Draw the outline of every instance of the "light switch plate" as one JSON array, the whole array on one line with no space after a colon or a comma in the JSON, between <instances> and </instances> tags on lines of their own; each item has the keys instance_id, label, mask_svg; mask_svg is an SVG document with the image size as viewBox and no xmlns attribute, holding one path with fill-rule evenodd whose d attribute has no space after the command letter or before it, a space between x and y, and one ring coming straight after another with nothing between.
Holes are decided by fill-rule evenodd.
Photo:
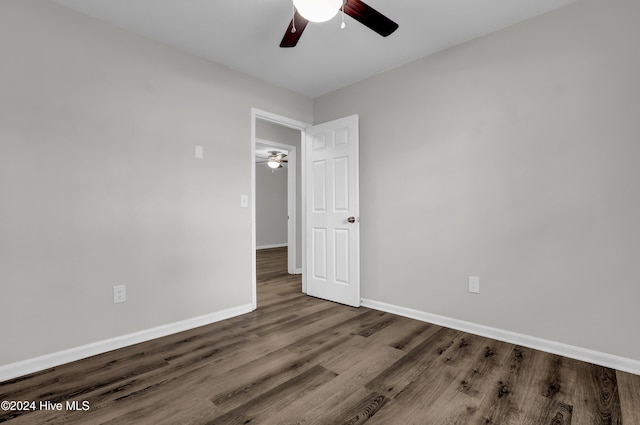
<instances>
[{"instance_id":1,"label":"light switch plate","mask_svg":"<svg viewBox=\"0 0 640 425\"><path fill-rule=\"evenodd\" d=\"M242 194L240 198L240 206L243 208L247 208L248 206L248 195L244 194Z\"/></svg>"},{"instance_id":2,"label":"light switch plate","mask_svg":"<svg viewBox=\"0 0 640 425\"><path fill-rule=\"evenodd\" d=\"M203 159L204 157L204 150L202 145L195 145L195 158L198 159Z\"/></svg>"}]
</instances>

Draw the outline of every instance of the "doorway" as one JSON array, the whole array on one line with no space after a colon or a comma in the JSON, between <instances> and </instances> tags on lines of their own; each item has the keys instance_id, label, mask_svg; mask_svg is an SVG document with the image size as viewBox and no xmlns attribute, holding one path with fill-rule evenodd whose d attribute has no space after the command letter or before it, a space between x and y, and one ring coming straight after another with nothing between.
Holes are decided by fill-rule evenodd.
<instances>
[{"instance_id":1,"label":"doorway","mask_svg":"<svg viewBox=\"0 0 640 425\"><path fill-rule=\"evenodd\" d=\"M285 270L290 274L297 274L301 273L300 253L298 248L301 229L299 225L301 219L298 204L300 198L297 153L297 146L272 141L276 139L297 143L300 137L299 131L286 128L280 128L274 124L258 120L255 148L256 196L256 249L263 249L286 247L288 252L288 259ZM270 166L269 158L274 158ZM268 140L258 136L269 137Z\"/></svg>"},{"instance_id":2,"label":"doorway","mask_svg":"<svg viewBox=\"0 0 640 425\"><path fill-rule=\"evenodd\" d=\"M287 178L288 182L287 195L288 212L287 231L287 242L288 254L287 269L290 274L304 274L303 260L304 256L304 244L302 232L302 198L303 178L299 158L302 150L304 130L309 124L253 108L252 113L252 132L251 143L252 163L251 174L252 254L252 308L257 309L257 268L256 259L257 237L256 202L256 146L271 146L276 152L286 151L288 163ZM300 289L304 292L304 288Z\"/></svg>"}]
</instances>

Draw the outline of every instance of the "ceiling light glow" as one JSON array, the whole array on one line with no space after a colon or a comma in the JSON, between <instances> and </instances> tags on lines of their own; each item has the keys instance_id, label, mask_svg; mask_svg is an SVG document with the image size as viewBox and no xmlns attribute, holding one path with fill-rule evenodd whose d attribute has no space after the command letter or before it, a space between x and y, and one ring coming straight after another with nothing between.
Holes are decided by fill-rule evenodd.
<instances>
[{"instance_id":1,"label":"ceiling light glow","mask_svg":"<svg viewBox=\"0 0 640 425\"><path fill-rule=\"evenodd\" d=\"M313 22L324 22L334 17L338 12L342 5L342 0L293 0L293 3L298 12L307 20Z\"/></svg>"}]
</instances>

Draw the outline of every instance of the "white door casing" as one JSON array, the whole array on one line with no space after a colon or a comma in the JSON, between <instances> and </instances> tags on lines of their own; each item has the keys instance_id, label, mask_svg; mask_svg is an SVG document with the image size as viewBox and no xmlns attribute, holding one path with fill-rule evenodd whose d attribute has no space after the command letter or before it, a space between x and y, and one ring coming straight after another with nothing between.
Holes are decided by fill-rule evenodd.
<instances>
[{"instance_id":1,"label":"white door casing","mask_svg":"<svg viewBox=\"0 0 640 425\"><path fill-rule=\"evenodd\" d=\"M359 228L359 170L358 155L359 149L358 116L354 115L305 129L305 197L306 223L305 228L306 238L306 290L309 295L353 306L360 307Z\"/></svg>"}]
</instances>

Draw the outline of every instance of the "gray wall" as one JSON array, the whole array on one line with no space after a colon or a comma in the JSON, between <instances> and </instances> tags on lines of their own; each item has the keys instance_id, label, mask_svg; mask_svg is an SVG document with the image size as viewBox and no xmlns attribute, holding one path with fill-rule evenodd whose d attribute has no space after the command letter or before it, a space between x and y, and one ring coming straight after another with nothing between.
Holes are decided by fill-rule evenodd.
<instances>
[{"instance_id":1,"label":"gray wall","mask_svg":"<svg viewBox=\"0 0 640 425\"><path fill-rule=\"evenodd\" d=\"M640 166L640 82L640 2L629 0L585 1L475 40L314 100L314 118L317 123L356 113L360 115L362 279L362 297L640 360L638 255L640 251ZM480 276L481 294L467 293L467 276Z\"/></svg>"},{"instance_id":2,"label":"gray wall","mask_svg":"<svg viewBox=\"0 0 640 425\"><path fill-rule=\"evenodd\" d=\"M273 170L266 166L266 163L256 164L256 244L258 248L271 245L286 245L288 242L288 224L287 213L288 207L287 184L287 168Z\"/></svg>"},{"instance_id":3,"label":"gray wall","mask_svg":"<svg viewBox=\"0 0 640 425\"><path fill-rule=\"evenodd\" d=\"M302 162L301 139L301 132L287 127L264 120L257 120L256 125L256 137L262 139L274 142L295 146L297 154L296 171L296 264L296 269L302 269L302 181L301 166Z\"/></svg>"},{"instance_id":4,"label":"gray wall","mask_svg":"<svg viewBox=\"0 0 640 425\"><path fill-rule=\"evenodd\" d=\"M251 106L310 123L313 119L311 100L153 42L43 0L1 0L0 5L0 189L0 322L6 325L3 331L0 365L251 303L251 209L240 209L240 194L251 194ZM127 284L128 300L125 304L112 304L112 285ZM205 160L194 160L195 144L204 145ZM224 161L214 161L214 155L224 156Z\"/></svg>"}]
</instances>

